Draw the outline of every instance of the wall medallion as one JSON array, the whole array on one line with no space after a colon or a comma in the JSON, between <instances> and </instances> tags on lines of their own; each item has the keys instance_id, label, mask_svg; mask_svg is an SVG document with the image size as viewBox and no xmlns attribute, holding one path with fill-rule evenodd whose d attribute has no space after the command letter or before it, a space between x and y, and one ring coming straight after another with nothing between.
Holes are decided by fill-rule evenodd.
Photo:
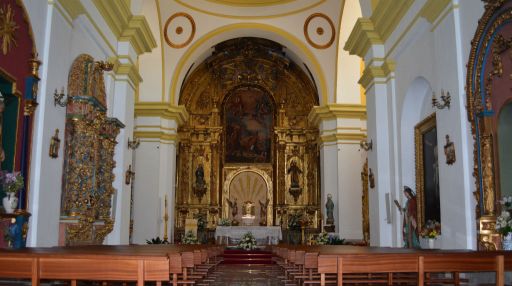
<instances>
[{"instance_id":1,"label":"wall medallion","mask_svg":"<svg viewBox=\"0 0 512 286\"><path fill-rule=\"evenodd\" d=\"M307 18L304 24L304 34L306 39L309 44L315 48L320 49L325 49L330 47L333 43L335 39L336 30L332 21L327 15L320 13L314 13Z\"/></svg>"},{"instance_id":2,"label":"wall medallion","mask_svg":"<svg viewBox=\"0 0 512 286\"><path fill-rule=\"evenodd\" d=\"M18 28L14 19L14 12L9 4L1 8L0 9L0 41L3 55L7 55L7 54L11 49L13 45L17 47L17 44L14 36L15 32Z\"/></svg>"},{"instance_id":3,"label":"wall medallion","mask_svg":"<svg viewBox=\"0 0 512 286\"><path fill-rule=\"evenodd\" d=\"M172 15L168 18L165 24L164 29L164 37L166 42L170 47L178 49L187 46L193 39L195 35L196 29L195 22L191 15L183 12L179 12Z\"/></svg>"}]
</instances>

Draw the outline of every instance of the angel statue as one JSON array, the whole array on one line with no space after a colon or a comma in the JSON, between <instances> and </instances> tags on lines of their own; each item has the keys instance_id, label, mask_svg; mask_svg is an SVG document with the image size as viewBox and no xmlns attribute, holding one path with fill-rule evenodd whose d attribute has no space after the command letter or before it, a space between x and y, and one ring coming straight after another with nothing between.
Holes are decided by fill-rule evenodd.
<instances>
[{"instance_id":1,"label":"angel statue","mask_svg":"<svg viewBox=\"0 0 512 286\"><path fill-rule=\"evenodd\" d=\"M227 199L228 204L231 209L231 210L232 215L233 221L238 213L237 199L235 197L234 201Z\"/></svg>"}]
</instances>

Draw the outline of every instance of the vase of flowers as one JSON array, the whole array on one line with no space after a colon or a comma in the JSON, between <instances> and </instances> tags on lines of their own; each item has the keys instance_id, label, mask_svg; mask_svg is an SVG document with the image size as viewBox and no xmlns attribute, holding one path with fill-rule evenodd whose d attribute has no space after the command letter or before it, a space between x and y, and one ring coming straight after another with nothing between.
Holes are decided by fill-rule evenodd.
<instances>
[{"instance_id":1,"label":"vase of flowers","mask_svg":"<svg viewBox=\"0 0 512 286\"><path fill-rule=\"evenodd\" d=\"M511 215L512 205L512 196L505 196L500 200L501 208L501 214L497 218L496 225L496 229L502 236L502 248L505 250L512 250L512 219Z\"/></svg>"},{"instance_id":2,"label":"vase of flowers","mask_svg":"<svg viewBox=\"0 0 512 286\"><path fill-rule=\"evenodd\" d=\"M245 233L241 239L238 245L238 248L245 250L253 250L257 248L256 244L256 240L252 233L250 232L246 233Z\"/></svg>"},{"instance_id":3,"label":"vase of flowers","mask_svg":"<svg viewBox=\"0 0 512 286\"><path fill-rule=\"evenodd\" d=\"M329 236L327 232L323 232L319 233L317 238L316 240L316 244L319 245L325 245L329 243Z\"/></svg>"},{"instance_id":4,"label":"vase of flowers","mask_svg":"<svg viewBox=\"0 0 512 286\"><path fill-rule=\"evenodd\" d=\"M6 193L6 197L3 198L3 206L6 213L13 213L17 206L18 200L16 196L19 190L23 187L24 183L23 178L19 172L7 172L2 174L1 179L2 184L4 192Z\"/></svg>"},{"instance_id":5,"label":"vase of flowers","mask_svg":"<svg viewBox=\"0 0 512 286\"><path fill-rule=\"evenodd\" d=\"M428 246L427 244L428 249L434 249L435 240L440 236L441 232L441 226L439 222L435 220L428 220L421 232L420 234L421 236L422 237L428 241Z\"/></svg>"},{"instance_id":6,"label":"vase of flowers","mask_svg":"<svg viewBox=\"0 0 512 286\"><path fill-rule=\"evenodd\" d=\"M196 237L192 231L193 230L189 230L182 238L182 243L185 244L198 244L198 241Z\"/></svg>"}]
</instances>

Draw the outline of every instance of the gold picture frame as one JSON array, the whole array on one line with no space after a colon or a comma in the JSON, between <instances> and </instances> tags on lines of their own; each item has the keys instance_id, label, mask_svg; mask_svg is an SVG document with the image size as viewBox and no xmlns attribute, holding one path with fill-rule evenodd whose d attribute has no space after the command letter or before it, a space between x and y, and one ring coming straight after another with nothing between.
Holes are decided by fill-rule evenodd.
<instances>
[{"instance_id":1,"label":"gold picture frame","mask_svg":"<svg viewBox=\"0 0 512 286\"><path fill-rule=\"evenodd\" d=\"M434 113L418 123L415 127L415 162L417 209L417 222L418 228L421 232L425 224L425 220L434 217L440 223L439 172L439 161L438 150L436 120L436 114Z\"/></svg>"}]
</instances>

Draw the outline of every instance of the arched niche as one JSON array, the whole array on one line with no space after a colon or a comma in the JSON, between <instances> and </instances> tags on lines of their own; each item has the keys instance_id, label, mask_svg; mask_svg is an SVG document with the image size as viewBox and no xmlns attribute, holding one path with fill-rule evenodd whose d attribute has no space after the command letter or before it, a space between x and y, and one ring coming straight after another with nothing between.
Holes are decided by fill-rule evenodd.
<instances>
[{"instance_id":1,"label":"arched niche","mask_svg":"<svg viewBox=\"0 0 512 286\"><path fill-rule=\"evenodd\" d=\"M179 146L177 165L178 179L176 197L177 212L176 219L178 223L198 212L207 212L211 229L226 210L223 188L231 173L241 168L252 167L264 171L272 183L272 200L268 224L274 224L277 213L285 214L284 209L308 210L316 227L319 210L319 156L317 144L318 128L310 125L307 117L313 107L319 103L318 95L315 86L306 73L287 56L286 49L278 43L262 38L236 38L215 45L211 54L188 75L181 90L179 104L185 106L190 117L187 123L178 130ZM195 171L198 167L197 157L203 162L206 186L200 197L194 193ZM300 186L292 191L289 169L293 160L300 169L298 181ZM245 135L239 136L237 131L243 131Z\"/></svg>"},{"instance_id":2,"label":"arched niche","mask_svg":"<svg viewBox=\"0 0 512 286\"><path fill-rule=\"evenodd\" d=\"M502 196L512 196L512 152L510 149L512 146L512 100L508 104L504 105L500 111L499 115L498 124L498 142L499 150L498 148L499 166L500 184L501 192Z\"/></svg>"}]
</instances>

